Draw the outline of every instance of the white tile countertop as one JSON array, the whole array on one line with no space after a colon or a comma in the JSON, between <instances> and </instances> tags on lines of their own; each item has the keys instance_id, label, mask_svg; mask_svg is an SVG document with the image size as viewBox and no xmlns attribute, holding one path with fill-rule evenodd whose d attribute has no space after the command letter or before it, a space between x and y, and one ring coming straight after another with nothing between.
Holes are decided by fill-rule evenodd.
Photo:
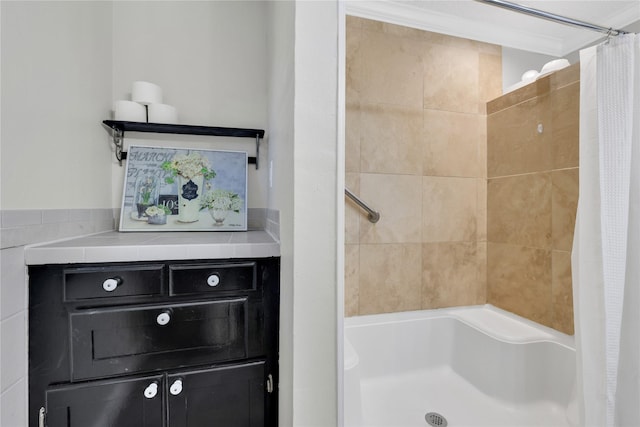
<instances>
[{"instance_id":1,"label":"white tile countertop","mask_svg":"<svg viewBox=\"0 0 640 427\"><path fill-rule=\"evenodd\" d=\"M111 231L70 239L25 247L26 265L115 262L198 259L233 258L258 258L280 256L280 243L265 231L229 232L173 232L169 233L147 232L122 233L115 231Z\"/></svg>"}]
</instances>

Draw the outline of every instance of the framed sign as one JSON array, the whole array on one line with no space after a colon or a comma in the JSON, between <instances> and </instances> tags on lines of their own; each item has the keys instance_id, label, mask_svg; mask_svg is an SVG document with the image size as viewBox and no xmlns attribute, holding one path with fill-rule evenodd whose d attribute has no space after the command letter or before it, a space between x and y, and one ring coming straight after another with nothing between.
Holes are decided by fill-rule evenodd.
<instances>
[{"instance_id":1,"label":"framed sign","mask_svg":"<svg viewBox=\"0 0 640 427\"><path fill-rule=\"evenodd\" d=\"M139 146L131 145L128 151L119 231L247 231L247 226L247 152Z\"/></svg>"}]
</instances>

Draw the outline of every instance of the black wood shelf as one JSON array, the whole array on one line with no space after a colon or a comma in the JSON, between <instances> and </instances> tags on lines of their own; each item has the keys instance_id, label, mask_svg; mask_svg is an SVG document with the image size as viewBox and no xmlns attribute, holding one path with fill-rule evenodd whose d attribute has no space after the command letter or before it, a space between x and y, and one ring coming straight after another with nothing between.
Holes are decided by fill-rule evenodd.
<instances>
[{"instance_id":1,"label":"black wood shelf","mask_svg":"<svg viewBox=\"0 0 640 427\"><path fill-rule=\"evenodd\" d=\"M260 129L252 129L204 126L176 124L170 124L152 123L124 121L104 120L103 123L113 129L117 129L123 132L139 132L158 133L181 134L218 136L256 138L256 137L263 138L265 131Z\"/></svg>"},{"instance_id":2,"label":"black wood shelf","mask_svg":"<svg viewBox=\"0 0 640 427\"><path fill-rule=\"evenodd\" d=\"M256 138L256 157L249 157L249 163L256 165L256 169L258 169L259 146L260 141L264 136L265 131L261 129L231 128L227 127L217 127L193 125L153 123L109 120L104 120L103 124L112 129L114 142L116 149L116 158L121 163L123 159L126 159L126 152L122 152L124 134L127 132L136 132L192 135L211 136L252 138Z\"/></svg>"}]
</instances>

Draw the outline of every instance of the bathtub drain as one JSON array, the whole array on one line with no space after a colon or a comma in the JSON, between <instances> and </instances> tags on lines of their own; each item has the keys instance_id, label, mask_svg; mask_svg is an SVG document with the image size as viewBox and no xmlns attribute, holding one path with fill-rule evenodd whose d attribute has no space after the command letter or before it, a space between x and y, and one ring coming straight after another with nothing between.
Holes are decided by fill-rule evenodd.
<instances>
[{"instance_id":1,"label":"bathtub drain","mask_svg":"<svg viewBox=\"0 0 640 427\"><path fill-rule=\"evenodd\" d=\"M430 412L425 415L425 419L428 424L433 427L445 427L449 424L448 423L445 417L439 414L434 412Z\"/></svg>"}]
</instances>

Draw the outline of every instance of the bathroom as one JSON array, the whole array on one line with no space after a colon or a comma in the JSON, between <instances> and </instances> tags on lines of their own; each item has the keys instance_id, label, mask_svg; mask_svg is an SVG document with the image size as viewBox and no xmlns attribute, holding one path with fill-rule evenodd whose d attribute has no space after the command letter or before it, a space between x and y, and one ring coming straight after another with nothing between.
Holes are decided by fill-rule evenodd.
<instances>
[{"instance_id":1,"label":"bathroom","mask_svg":"<svg viewBox=\"0 0 640 427\"><path fill-rule=\"evenodd\" d=\"M24 263L24 246L112 229L120 201L122 169L114 158L110 136L99 123L108 117L113 101L127 95L130 82L137 79L156 80L187 123L268 128L259 170L250 169L250 207L271 222L277 210L282 258L280 412L282 425L333 425L339 416L338 394L339 386L336 336L341 325L341 291L329 283L340 282L342 274L342 219L326 212L338 212L342 203L342 178L335 173L344 155L336 138L339 131L336 87L339 83L337 45L342 24L336 2L141 2L1 2L0 9L2 24L2 58L1 223L2 286L0 314L2 333L0 425L26 426L26 295ZM187 143L206 146L202 139L192 138ZM471 242L484 242L477 231ZM241 147L251 152L255 146Z\"/></svg>"}]
</instances>

